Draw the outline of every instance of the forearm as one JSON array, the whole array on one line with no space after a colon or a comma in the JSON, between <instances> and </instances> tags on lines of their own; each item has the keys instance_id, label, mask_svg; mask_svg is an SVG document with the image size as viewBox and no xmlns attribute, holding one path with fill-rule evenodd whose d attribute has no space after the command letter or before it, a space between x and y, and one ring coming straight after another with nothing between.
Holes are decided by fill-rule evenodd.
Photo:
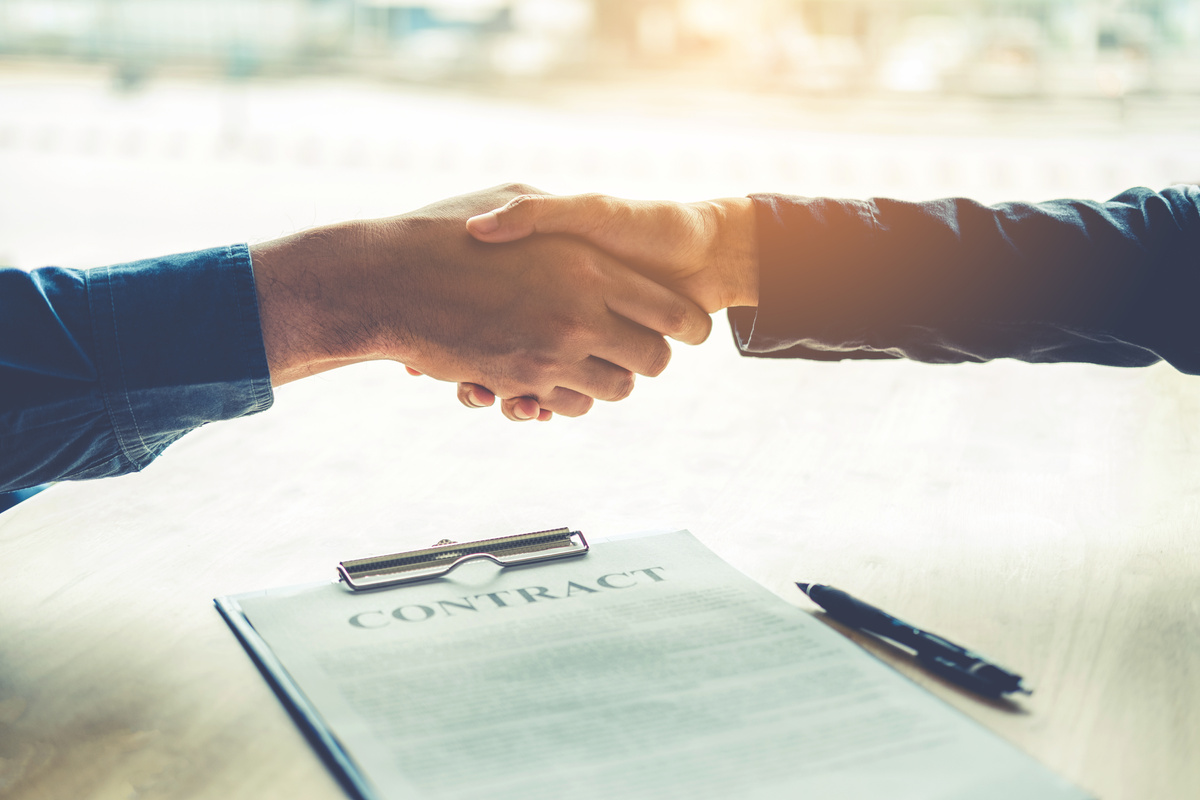
<instances>
[{"instance_id":1,"label":"forearm","mask_svg":"<svg viewBox=\"0 0 1200 800\"><path fill-rule=\"evenodd\" d=\"M931 362L982 361L1006 356L1029 361L1081 361L1138 367L1164 358L1186 373L1200 373L1200 317L1192 307L1200 292L1200 217L1196 187L1175 187L1160 193L1134 189L1107 203L1073 201L985 206L963 199L911 204L889 200L843 201L765 196L755 197L759 250L759 303L756 310L731 310L730 317L739 347L745 354L823 359L904 357Z\"/></svg>"},{"instance_id":2,"label":"forearm","mask_svg":"<svg viewBox=\"0 0 1200 800\"><path fill-rule=\"evenodd\" d=\"M28 274L12 269L0 273L0 490L55 480L103 477L141 469L181 435L207 422L239 416L269 408L272 398L259 327L250 259L245 247L241 245L83 271L51 268Z\"/></svg>"},{"instance_id":3,"label":"forearm","mask_svg":"<svg viewBox=\"0 0 1200 800\"><path fill-rule=\"evenodd\" d=\"M370 222L350 222L315 228L250 247L263 342L273 387L338 367L385 356L378 344L379 332L370 324L378 315L363 312L360 294L345 291L343 283L354 283L369 271L363 268L369 252Z\"/></svg>"}]
</instances>

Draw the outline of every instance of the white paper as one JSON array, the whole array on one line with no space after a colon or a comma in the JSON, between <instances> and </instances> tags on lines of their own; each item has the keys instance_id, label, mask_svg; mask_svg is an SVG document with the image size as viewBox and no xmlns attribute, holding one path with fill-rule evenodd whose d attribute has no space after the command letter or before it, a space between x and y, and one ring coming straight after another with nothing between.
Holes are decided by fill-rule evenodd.
<instances>
[{"instance_id":1,"label":"white paper","mask_svg":"<svg viewBox=\"0 0 1200 800\"><path fill-rule=\"evenodd\" d=\"M848 640L741 575L685 531L600 543L585 557L502 571L489 564L465 565L444 580L359 595L333 584L240 596L237 603L382 800L421 798L454 800L771 797L1044 799L1086 798L1084 793L885 666Z\"/></svg>"}]
</instances>

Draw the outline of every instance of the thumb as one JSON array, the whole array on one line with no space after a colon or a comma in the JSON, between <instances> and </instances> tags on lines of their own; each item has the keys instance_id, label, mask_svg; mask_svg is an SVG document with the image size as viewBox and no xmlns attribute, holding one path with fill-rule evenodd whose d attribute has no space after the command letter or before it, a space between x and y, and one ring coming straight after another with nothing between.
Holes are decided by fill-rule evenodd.
<instances>
[{"instance_id":1,"label":"thumb","mask_svg":"<svg viewBox=\"0 0 1200 800\"><path fill-rule=\"evenodd\" d=\"M494 243L514 241L536 233L566 233L586 238L595 228L598 220L603 219L602 196L596 195L557 196L543 195L522 195L512 199L503 207L469 218L466 223L467 231L477 240Z\"/></svg>"}]
</instances>

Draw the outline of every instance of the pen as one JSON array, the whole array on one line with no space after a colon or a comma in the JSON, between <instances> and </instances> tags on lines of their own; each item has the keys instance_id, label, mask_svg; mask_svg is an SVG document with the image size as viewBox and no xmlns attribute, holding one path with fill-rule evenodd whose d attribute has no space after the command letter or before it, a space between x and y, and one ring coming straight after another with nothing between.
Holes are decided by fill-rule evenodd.
<instances>
[{"instance_id":1,"label":"pen","mask_svg":"<svg viewBox=\"0 0 1200 800\"><path fill-rule=\"evenodd\" d=\"M917 660L932 672L978 694L993 698L1013 692L1032 693L1024 684L1021 676L999 666L976 653L898 619L840 590L826 585L796 582L797 587L835 619L846 625L873 633L915 650Z\"/></svg>"}]
</instances>

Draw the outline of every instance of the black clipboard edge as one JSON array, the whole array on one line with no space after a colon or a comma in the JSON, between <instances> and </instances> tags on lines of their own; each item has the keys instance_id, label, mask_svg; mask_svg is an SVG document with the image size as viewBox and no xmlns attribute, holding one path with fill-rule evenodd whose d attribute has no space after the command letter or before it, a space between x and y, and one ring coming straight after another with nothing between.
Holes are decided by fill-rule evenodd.
<instances>
[{"instance_id":1,"label":"black clipboard edge","mask_svg":"<svg viewBox=\"0 0 1200 800\"><path fill-rule=\"evenodd\" d=\"M300 690L264 639L258 634L234 597L214 598L214 604L291 717L310 745L346 792L357 800L378 800L378 796L364 778L359 768L329 729L308 699Z\"/></svg>"}]
</instances>

